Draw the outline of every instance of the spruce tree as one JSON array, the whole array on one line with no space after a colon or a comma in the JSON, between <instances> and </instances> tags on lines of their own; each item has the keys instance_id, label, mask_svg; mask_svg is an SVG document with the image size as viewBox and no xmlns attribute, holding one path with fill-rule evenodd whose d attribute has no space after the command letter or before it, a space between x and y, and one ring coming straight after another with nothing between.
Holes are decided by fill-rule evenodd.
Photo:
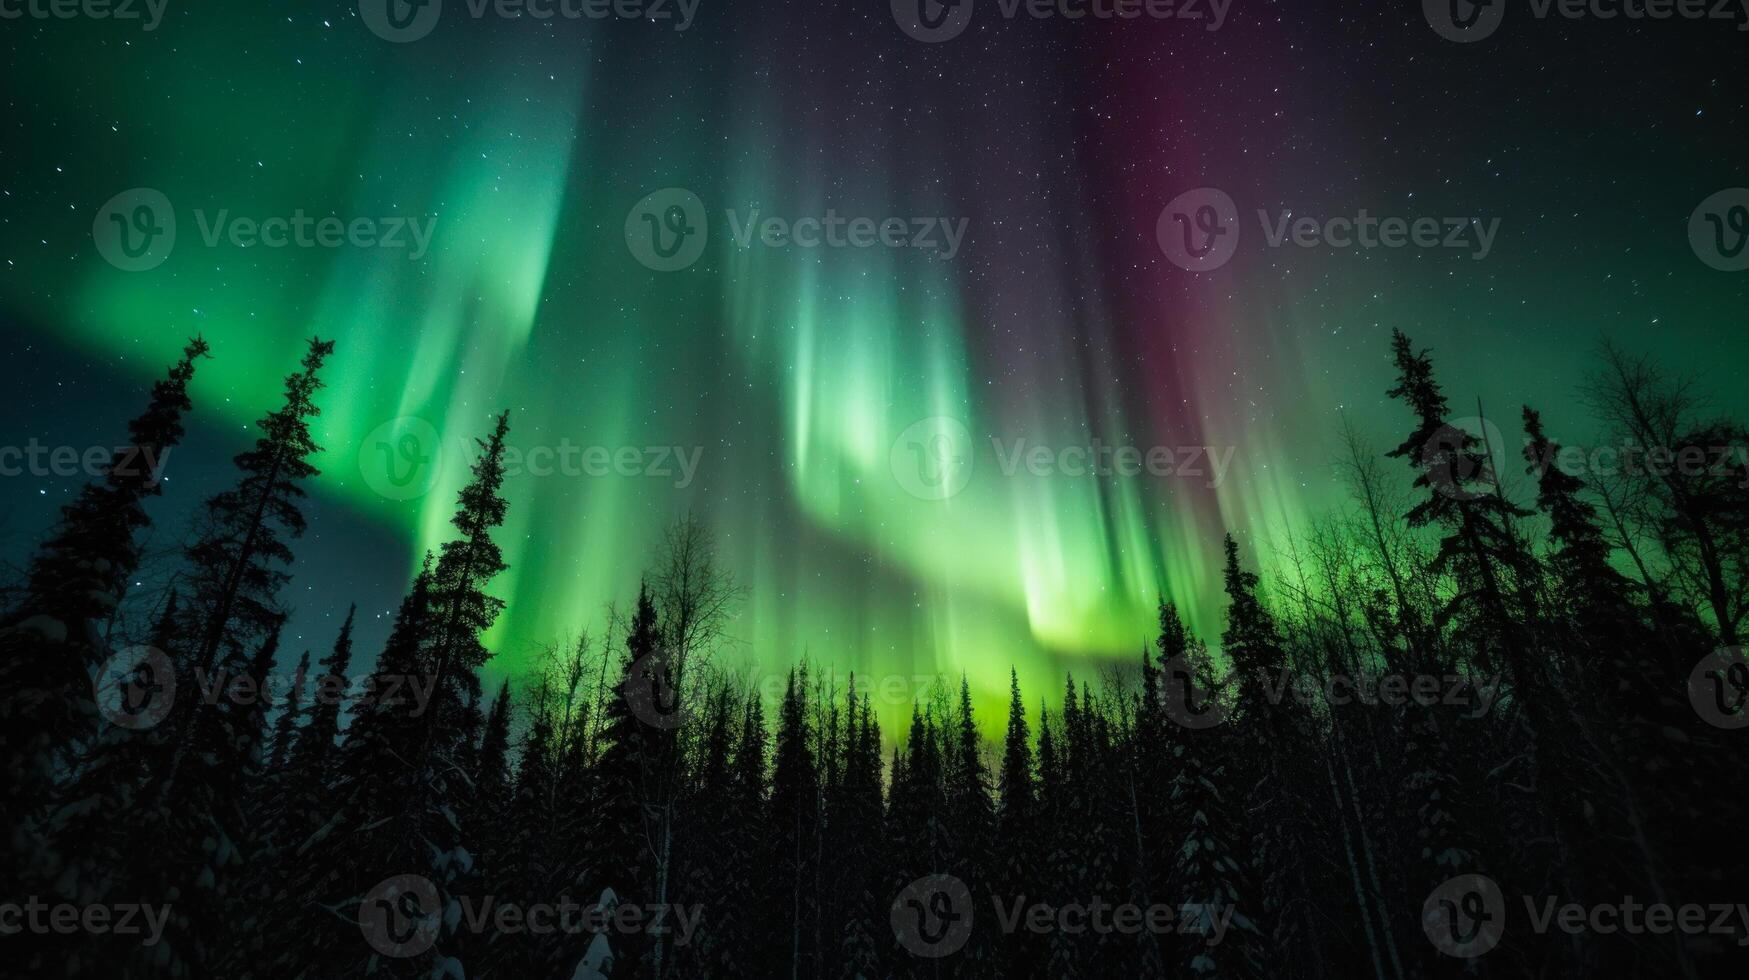
<instances>
[{"instance_id":1,"label":"spruce tree","mask_svg":"<svg viewBox=\"0 0 1749 980\"><path fill-rule=\"evenodd\" d=\"M619 681L604 708L603 747L597 773L597 796L590 815L593 821L585 894L592 897L610 888L621 902L640 903L649 900L654 880L654 858L649 843L646 805L660 755L661 719L640 718L633 705L649 705L643 697L667 681L658 675L666 668L655 607L647 589L641 586L636 608L626 636ZM617 963L634 964L641 962L646 951L645 937L614 935L607 938Z\"/></svg>"},{"instance_id":2,"label":"spruce tree","mask_svg":"<svg viewBox=\"0 0 1749 980\"><path fill-rule=\"evenodd\" d=\"M1529 513L1507 500L1501 491L1489 457L1476 436L1448 422L1449 407L1426 351L1416 351L1402 331L1393 331L1393 357L1398 372L1397 383L1386 395L1403 401L1413 412L1417 426L1405 441L1386 455L1407 460L1416 471L1414 486L1428 492L1406 515L1411 527L1441 526L1447 531L1432 562L1433 570L1452 573L1458 588L1439 608L1436 624L1462 623L1463 638L1477 664L1484 669L1496 667L1495 650L1505 651L1507 668L1521 687L1534 687L1537 665L1531 664L1522 625L1536 616L1523 600L1534 568L1510 524Z\"/></svg>"},{"instance_id":3,"label":"spruce tree","mask_svg":"<svg viewBox=\"0 0 1749 980\"><path fill-rule=\"evenodd\" d=\"M139 533L150 524L144 504L161 492L162 469L183 434L183 416L192 408L187 392L198 360L207 356L208 344L196 337L184 347L181 359L152 388L147 408L128 424L129 444L109 465L100 482L90 483L62 510L58 526L31 559L21 601L4 615L0 646L0 794L13 803L6 808L7 842L0 864L2 876L15 881L29 875L55 876L60 858L53 828L42 826L46 809L75 749L87 746L99 729L91 675L111 654L106 627L120 606L140 561Z\"/></svg>"},{"instance_id":4,"label":"spruce tree","mask_svg":"<svg viewBox=\"0 0 1749 980\"><path fill-rule=\"evenodd\" d=\"M308 458L320 451L309 431L310 420L321 414L314 398L323 386L319 372L334 348L334 342L311 338L298 372L286 378L283 405L257 422L260 433L253 448L234 457L241 477L237 485L208 499L201 533L186 552L192 578L191 611L196 643L190 648L190 670L210 669L275 628L284 618L276 600L280 589L288 580L292 554L284 539L300 537L307 526L299 505L306 492L302 484L319 474Z\"/></svg>"},{"instance_id":5,"label":"spruce tree","mask_svg":"<svg viewBox=\"0 0 1749 980\"><path fill-rule=\"evenodd\" d=\"M805 669L791 671L780 711L773 763L773 779L770 807L776 904L771 909L783 953L780 960L784 972L799 976L819 976L817 926L820 904L812 884L818 871L818 843L821 781L817 758L810 744L812 733L808 719L807 676Z\"/></svg>"},{"instance_id":6,"label":"spruce tree","mask_svg":"<svg viewBox=\"0 0 1749 980\"><path fill-rule=\"evenodd\" d=\"M996 852L1001 856L993 881L998 896L1006 902L1028 893L1042 837L1049 828L1040 824L1041 808L1035 784L1031 738L1017 673L1011 667L1010 688L1011 694L998 787L996 822L1001 845ZM998 938L1001 950L995 966L1002 976L1021 976L1033 970L1041 959L1040 948L1032 934L1022 929Z\"/></svg>"},{"instance_id":7,"label":"spruce tree","mask_svg":"<svg viewBox=\"0 0 1749 980\"><path fill-rule=\"evenodd\" d=\"M303 712L302 699L303 691L309 677L309 653L306 649L301 656L275 726L269 769L279 775L282 783L293 745L296 741Z\"/></svg>"},{"instance_id":8,"label":"spruce tree","mask_svg":"<svg viewBox=\"0 0 1749 980\"><path fill-rule=\"evenodd\" d=\"M315 700L309 711L310 719L300 732L290 758L287 784L295 797L306 800L318 797L324 787L332 783L334 760L338 752L340 697L347 683L353 652L353 635L357 606L353 604L344 620L331 650L319 663L321 670L315 681ZM314 827L299 826L293 829L299 834L308 834Z\"/></svg>"}]
</instances>

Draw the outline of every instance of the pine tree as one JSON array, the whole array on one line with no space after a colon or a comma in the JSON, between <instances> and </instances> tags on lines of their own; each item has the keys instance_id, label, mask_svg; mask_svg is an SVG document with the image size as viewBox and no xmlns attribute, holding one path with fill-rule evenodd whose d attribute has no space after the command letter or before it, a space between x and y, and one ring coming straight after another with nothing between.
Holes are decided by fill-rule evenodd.
<instances>
[{"instance_id":1,"label":"pine tree","mask_svg":"<svg viewBox=\"0 0 1749 980\"><path fill-rule=\"evenodd\" d=\"M592 808L593 825L586 893L593 895L611 889L621 902L640 903L649 900L654 880L654 858L648 842L646 805L660 755L662 731L634 711L634 706L650 703L639 699L667 683L656 610L647 589L641 586L635 611L627 633L618 684L604 707L603 747L597 773L598 797ZM617 964L641 963L646 950L645 937L615 935L609 938Z\"/></svg>"},{"instance_id":2,"label":"pine tree","mask_svg":"<svg viewBox=\"0 0 1749 980\"><path fill-rule=\"evenodd\" d=\"M321 674L315 679L315 700L310 709L310 719L300 732L290 757L287 785L294 798L306 800L319 797L324 787L332 783L334 760L338 752L340 697L344 691L352 660L353 644L352 638L357 610L353 604L343 622L330 653L320 661ZM294 833L301 836L313 831L315 827L300 825L293 828Z\"/></svg>"},{"instance_id":3,"label":"pine tree","mask_svg":"<svg viewBox=\"0 0 1749 980\"><path fill-rule=\"evenodd\" d=\"M838 837L844 857L840 891L849 900L838 949L841 978L873 978L882 974L883 923L887 910L879 862L884 852L885 840L881 788L880 730L866 692L858 702L854 677L845 698L851 725L844 783L844 804L839 819Z\"/></svg>"},{"instance_id":4,"label":"pine tree","mask_svg":"<svg viewBox=\"0 0 1749 980\"><path fill-rule=\"evenodd\" d=\"M1004 743L1004 756L999 778L999 823L1002 840L1012 842L1023 840L1029 832L1035 809L1030 733L1016 672L1011 668L1011 697Z\"/></svg>"},{"instance_id":5,"label":"pine tree","mask_svg":"<svg viewBox=\"0 0 1749 980\"><path fill-rule=\"evenodd\" d=\"M184 346L182 357L153 387L147 408L128 424L130 445L110 464L101 481L85 486L76 500L63 508L58 525L30 562L22 601L5 615L0 641L0 794L14 803L7 807L7 845L0 859L0 876L15 881L28 874L54 875L60 859L51 829L40 825L45 808L68 764L70 750L89 744L99 730L90 675L110 656L106 627L117 611L140 561L138 535L149 523L144 503L161 492L160 472L183 435L182 418L192 407L187 393L198 360L207 356L208 344L197 337Z\"/></svg>"},{"instance_id":6,"label":"pine tree","mask_svg":"<svg viewBox=\"0 0 1749 980\"><path fill-rule=\"evenodd\" d=\"M1276 728L1282 717L1264 698L1266 685L1275 683L1288 665L1279 630L1257 594L1259 576L1241 567L1236 542L1230 533L1224 537L1224 590L1228 600L1227 624L1222 636L1222 652L1230 659L1239 678L1238 716L1241 723L1267 729L1273 738L1286 734Z\"/></svg>"},{"instance_id":7,"label":"pine tree","mask_svg":"<svg viewBox=\"0 0 1749 980\"><path fill-rule=\"evenodd\" d=\"M1433 561L1433 570L1451 572L1459 588L1441 607L1434 622L1442 626L1460 619L1468 622L1465 638L1479 667L1491 669L1497 649L1506 652L1506 665L1522 688L1533 685L1536 667L1528 662L1527 640L1520 626L1536 617L1522 599L1535 570L1510 524L1529 513L1506 500L1500 490L1490 459L1475 436L1446 421L1450 409L1425 351L1416 352L1402 331L1393 331L1393 354L1398 373L1397 383L1386 395L1403 401L1415 415L1417 429L1387 456L1406 459L1416 470L1414 485L1429 492L1406 516L1411 527L1441 526L1448 530Z\"/></svg>"},{"instance_id":8,"label":"pine tree","mask_svg":"<svg viewBox=\"0 0 1749 980\"><path fill-rule=\"evenodd\" d=\"M44 637L101 650L104 644L94 631L114 614L127 590L140 557L135 536L151 522L143 510L145 502L161 493L162 469L184 433L182 418L192 407L187 393L198 361L208 355L209 345L197 336L184 347L181 358L153 387L147 409L129 423L130 444L109 464L101 483L88 484L75 501L62 509L59 525L31 560L23 602L7 617L9 626L29 622L29 630Z\"/></svg>"},{"instance_id":9,"label":"pine tree","mask_svg":"<svg viewBox=\"0 0 1749 980\"><path fill-rule=\"evenodd\" d=\"M512 712L509 681L504 681L487 715L479 755L478 765L473 779L478 811L482 819L498 820L511 782L508 762L509 734Z\"/></svg>"},{"instance_id":10,"label":"pine tree","mask_svg":"<svg viewBox=\"0 0 1749 980\"><path fill-rule=\"evenodd\" d=\"M275 727L269 769L279 775L282 783L293 745L297 738L300 720L303 714L302 693L309 676L309 653L306 649L301 656Z\"/></svg>"},{"instance_id":11,"label":"pine tree","mask_svg":"<svg viewBox=\"0 0 1749 980\"><path fill-rule=\"evenodd\" d=\"M1250 837L1235 792L1235 775L1230 763L1240 745L1228 725L1188 733L1173 744L1173 773L1170 796L1176 846L1172 848L1173 862L1169 874L1169 893L1178 901L1176 921L1178 932L1176 975L1245 978L1266 976L1263 935L1254 919L1259 901L1247 854ZM1185 655L1207 690L1214 686L1205 651L1193 640L1187 640ZM1230 915L1226 936L1217 946L1207 941L1214 916Z\"/></svg>"},{"instance_id":12,"label":"pine tree","mask_svg":"<svg viewBox=\"0 0 1749 980\"><path fill-rule=\"evenodd\" d=\"M817 872L821 779L817 759L810 745L812 733L807 716L807 673L791 670L780 712L775 744L770 810L773 842L773 861L776 903L770 912L780 932L781 970L795 976L819 976L817 938L819 902L812 886Z\"/></svg>"},{"instance_id":13,"label":"pine tree","mask_svg":"<svg viewBox=\"0 0 1749 980\"><path fill-rule=\"evenodd\" d=\"M458 495L458 510L452 521L460 536L445 543L434 564L429 557L401 611L368 685L373 696L361 704L341 751L344 763L337 785L319 801L314 833L298 848L318 853L319 880L303 880L293 896L302 896L303 914L329 918L311 924L312 936L335 931L334 909L343 917L356 916L360 901L375 885L396 875L417 874L432 882L444 907L472 886L475 861L461 816L468 793L469 719L476 712L480 690L477 669L489 656L479 637L491 626L504 602L484 592L493 576L506 567L491 534L504 521L505 504L499 493L504 477L508 413L501 415L472 467L473 477ZM379 968L411 972L467 969L459 955L468 944L454 934L455 922L446 921L433 948L418 956L391 963L373 957ZM334 955L344 961L343 939L335 938Z\"/></svg>"},{"instance_id":14,"label":"pine tree","mask_svg":"<svg viewBox=\"0 0 1749 980\"><path fill-rule=\"evenodd\" d=\"M286 379L283 405L256 423L261 432L253 448L235 457L235 465L242 475L237 486L208 499L202 532L186 553L193 580L192 607L198 642L191 650L190 670L209 669L273 629L284 619L276 596L290 575L284 569L293 559L284 539L302 536L306 523L298 504L305 495L303 484L319 473L307 459L319 451L310 434L309 422L320 414L313 398L323 386L319 373L335 344L312 338L299 371Z\"/></svg>"},{"instance_id":15,"label":"pine tree","mask_svg":"<svg viewBox=\"0 0 1749 980\"><path fill-rule=\"evenodd\" d=\"M1045 827L1040 825L1041 807L1035 783L1030 732L1016 672L1011 668L1011 694L1002 761L998 782L999 795L996 815L1001 857L994 876L994 887L1005 902L1027 893L1034 871L1035 859ZM1022 976L1033 970L1041 959L1039 944L1025 929L1000 937L1001 952L995 966L1002 976Z\"/></svg>"}]
</instances>

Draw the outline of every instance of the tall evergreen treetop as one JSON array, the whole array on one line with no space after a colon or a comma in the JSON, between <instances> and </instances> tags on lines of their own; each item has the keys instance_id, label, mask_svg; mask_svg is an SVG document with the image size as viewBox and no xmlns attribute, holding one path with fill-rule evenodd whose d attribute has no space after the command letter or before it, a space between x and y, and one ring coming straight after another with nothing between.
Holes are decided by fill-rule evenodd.
<instances>
[{"instance_id":1,"label":"tall evergreen treetop","mask_svg":"<svg viewBox=\"0 0 1749 980\"><path fill-rule=\"evenodd\" d=\"M306 494L302 484L318 472L308 459L319 450L310 433L309 421L321 414L313 399L323 385L319 371L334 348L334 342L311 338L299 371L286 378L283 405L256 423L261 432L253 448L234 457L242 478L237 485L209 499L199 536L186 552L195 585L193 597L200 638L194 661L196 668L213 666L275 628L283 618L276 596L288 579L292 554L284 539L301 537L306 525L299 503Z\"/></svg>"},{"instance_id":2,"label":"tall evergreen treetop","mask_svg":"<svg viewBox=\"0 0 1749 980\"><path fill-rule=\"evenodd\" d=\"M180 360L153 387L146 409L128 424L130 445L112 461L101 482L87 485L76 500L63 508L59 527L32 560L20 615L46 615L62 622L70 638L79 638L84 622L106 618L121 600L140 558L134 534L148 523L143 501L161 492L162 469L184 432L182 418L192 408L187 389L194 375L196 362L208 355L209 345L198 337L187 342Z\"/></svg>"}]
</instances>

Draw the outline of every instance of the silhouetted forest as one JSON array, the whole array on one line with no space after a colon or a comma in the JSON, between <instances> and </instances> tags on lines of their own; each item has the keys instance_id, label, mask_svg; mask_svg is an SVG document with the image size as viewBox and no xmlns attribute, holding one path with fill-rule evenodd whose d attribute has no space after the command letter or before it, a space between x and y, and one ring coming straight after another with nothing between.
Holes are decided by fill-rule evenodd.
<instances>
[{"instance_id":1,"label":"silhouetted forest","mask_svg":"<svg viewBox=\"0 0 1749 980\"><path fill-rule=\"evenodd\" d=\"M280 647L304 497L320 478L311 462L330 342L313 340L224 487L207 499L157 601L132 603L157 475L123 457L61 512L11 594L0 640L0 710L6 827L2 972L29 977L1145 977L1720 976L1749 942L1739 820L1749 788L1743 741L1749 670L1737 646L1749 603L1749 434L1652 361L1606 344L1588 389L1595 419L1619 451L1607 473L1549 437L1532 405L1511 447L1459 423L1427 354L1398 332L1391 347L1402 443L1376 448L1350 430L1335 468L1353 502L1302 531L1263 564L1225 538L1225 628L1202 638L1162 599L1155 633L1125 669L1064 678L1058 690L1013 690L1003 739L987 745L963 678L918 699L906 732L881 731L867 684L798 663L773 706L713 655L742 595L698 520L677 521L602 632L558 645L533 677L483 690L484 634L504 611L488 586L507 567L499 548L508 412L484 433L449 537L410 583L382 650L355 650L351 615L327 648L297 655ZM155 460L183 437L191 380L210 352L197 338L157 383L125 442ZM1616 907L1613 917L1561 915L1568 904Z\"/></svg>"}]
</instances>

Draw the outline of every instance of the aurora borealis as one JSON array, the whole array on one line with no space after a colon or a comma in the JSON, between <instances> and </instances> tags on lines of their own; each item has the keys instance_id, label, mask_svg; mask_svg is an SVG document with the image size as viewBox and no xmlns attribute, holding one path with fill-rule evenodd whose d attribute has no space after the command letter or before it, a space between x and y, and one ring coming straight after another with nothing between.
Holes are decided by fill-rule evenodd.
<instances>
[{"instance_id":1,"label":"aurora borealis","mask_svg":"<svg viewBox=\"0 0 1749 980\"><path fill-rule=\"evenodd\" d=\"M1393 326L1434 350L1452 401L1509 421L1530 400L1566 442L1594 435L1578 393L1600 334L1697 372L1744 414L1746 275L1712 270L1691 252L1686 231L1695 205L1723 188L1749 186L1742 36L1720 23L1513 21L1481 46L1445 42L1410 4L1361 13L1334 4L1233 3L1219 31L1181 22L1008 19L986 2L961 37L926 45L900 32L886 3L701 2L688 29L663 21L473 17L455 0L428 37L398 45L371 34L353 2L170 3L155 31L117 21L0 20L7 58L0 174L0 318L5 334L8 443L88 444L118 437L146 386L194 332L214 346L194 385L194 431L158 511L168 528L212 488L312 333L337 341L315 433L324 449L291 593L296 650L323 645L352 600L374 615L365 649L379 642L411 568L447 535L463 445L508 407L518 450L591 448L677 451L669 474L624 475L629 466L511 478L494 671L518 672L541 644L600 625L604 602L627 600L663 526L689 510L706 520L748 594L721 657L778 671L805 654L836 672L912 678L966 672L981 706L1006 698L1009 664L1030 692L1134 658L1165 592L1211 642L1219 637L1218 547L1227 528L1271 571L1292 535L1347 501L1333 466L1343 416L1384 449L1408 430L1385 393ZM1255 212L1350 216L1499 220L1492 250L1267 246ZM260 219L308 215L436 220L429 250L206 244L198 216ZM733 224L761 216L964 220L958 254L925 247L736 244ZM1231 194L1244 227L1234 261L1199 275L1170 264L1154 237L1163 206L1205 185ZM129 273L104 262L91 241L104 202L134 187L157 188L177 207L178 246L156 269ZM1231 460L1224 474L1004 473L1002 451L1025 446L1199 449ZM671 273L641 266L625 245L628 211L660 188L690 189L704 205L709 235L698 261ZM930 500L894 472L905 432L935 417L963 423L975 456L963 491ZM379 436L425 422L443 450L429 492L395 500L370 482ZM80 480L17 476L0 481L12 560ZM904 698L878 704L889 730L906 711Z\"/></svg>"}]
</instances>

